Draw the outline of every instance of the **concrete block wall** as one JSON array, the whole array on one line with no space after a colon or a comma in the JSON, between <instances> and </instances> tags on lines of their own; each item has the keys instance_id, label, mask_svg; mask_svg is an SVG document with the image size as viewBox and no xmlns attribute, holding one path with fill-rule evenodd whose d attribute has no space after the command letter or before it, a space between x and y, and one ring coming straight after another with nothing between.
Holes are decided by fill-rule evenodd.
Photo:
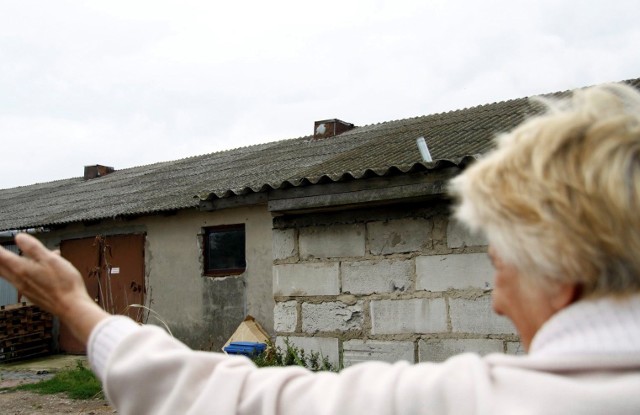
<instances>
[{"instance_id":1,"label":"concrete block wall","mask_svg":"<svg viewBox=\"0 0 640 415\"><path fill-rule=\"evenodd\" d=\"M507 319L493 314L491 307L493 270L486 253L488 244L482 237L470 234L460 225L449 219L449 206L443 201L437 201L428 206L407 205L365 210L275 217L274 222L273 243L274 263L273 267L274 319L278 345L286 338L299 347L320 352L334 363L347 366L367 360L398 361L440 361L462 352L522 354L522 350L515 329Z\"/></svg>"}]
</instances>

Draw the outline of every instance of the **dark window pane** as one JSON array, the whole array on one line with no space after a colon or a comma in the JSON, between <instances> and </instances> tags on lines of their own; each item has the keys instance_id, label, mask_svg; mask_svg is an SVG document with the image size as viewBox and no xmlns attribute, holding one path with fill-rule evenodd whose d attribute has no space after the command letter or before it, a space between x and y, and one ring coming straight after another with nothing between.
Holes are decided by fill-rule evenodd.
<instances>
[{"instance_id":1,"label":"dark window pane","mask_svg":"<svg viewBox=\"0 0 640 415\"><path fill-rule=\"evenodd\" d=\"M207 271L211 272L227 270L243 270L246 268L245 253L245 236L244 227L218 228L211 228L206 231L206 251L205 249Z\"/></svg>"}]
</instances>

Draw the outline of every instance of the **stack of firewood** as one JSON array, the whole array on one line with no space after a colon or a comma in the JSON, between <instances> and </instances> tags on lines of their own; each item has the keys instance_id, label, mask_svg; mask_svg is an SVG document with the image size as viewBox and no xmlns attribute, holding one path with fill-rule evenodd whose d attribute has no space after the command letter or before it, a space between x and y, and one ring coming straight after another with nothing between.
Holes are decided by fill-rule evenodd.
<instances>
[{"instance_id":1,"label":"stack of firewood","mask_svg":"<svg viewBox=\"0 0 640 415\"><path fill-rule=\"evenodd\" d=\"M44 355L51 353L53 320L52 315L35 306L24 303L14 305L0 306L0 362L9 362Z\"/></svg>"}]
</instances>

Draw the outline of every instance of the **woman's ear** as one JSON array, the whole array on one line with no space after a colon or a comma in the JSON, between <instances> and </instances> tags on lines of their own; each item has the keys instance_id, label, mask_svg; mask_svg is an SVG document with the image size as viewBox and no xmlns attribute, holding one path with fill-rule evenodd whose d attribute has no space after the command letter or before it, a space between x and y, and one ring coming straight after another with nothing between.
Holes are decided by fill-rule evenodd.
<instances>
[{"instance_id":1,"label":"woman's ear","mask_svg":"<svg viewBox=\"0 0 640 415\"><path fill-rule=\"evenodd\" d=\"M580 298L581 290L579 285L574 283L570 283L566 284L558 284L555 289L550 302L555 311L558 311L565 308L575 302Z\"/></svg>"}]
</instances>

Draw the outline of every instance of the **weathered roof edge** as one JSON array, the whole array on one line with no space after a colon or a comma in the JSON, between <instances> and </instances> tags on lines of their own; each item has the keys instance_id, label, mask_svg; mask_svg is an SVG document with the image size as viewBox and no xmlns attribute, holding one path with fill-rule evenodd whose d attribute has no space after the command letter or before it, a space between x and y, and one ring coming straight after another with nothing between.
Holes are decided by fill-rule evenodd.
<instances>
[{"instance_id":1,"label":"weathered roof edge","mask_svg":"<svg viewBox=\"0 0 640 415\"><path fill-rule=\"evenodd\" d=\"M172 208L160 209L128 214L106 215L98 215L92 216L88 215L81 218L76 218L72 217L63 220L49 221L25 221L23 224L17 222L15 226L7 227L0 227L0 232L9 231L22 231L26 229L37 228L43 228L45 229L69 225L75 223L88 223L97 222L105 220L116 220L120 219L124 220L141 216L150 215L157 215L170 214L178 210L185 210L192 209L197 210L199 204L196 197L194 197L195 203L191 206L187 206L179 208Z\"/></svg>"},{"instance_id":2,"label":"weathered roof edge","mask_svg":"<svg viewBox=\"0 0 640 415\"><path fill-rule=\"evenodd\" d=\"M367 169L331 174L324 174L319 176L305 177L294 179L290 178L279 183L266 183L260 186L250 186L202 193L196 196L199 200L204 201L246 195L248 194L293 187L298 187L326 182L335 182L351 180L357 180L372 177L384 177L396 170L401 173L408 173L418 171L438 170L440 168L453 166L464 168L482 155L477 154L475 155L469 155L453 159L444 158L435 160L428 163L424 162L414 163L407 165L396 165L381 169Z\"/></svg>"}]
</instances>

